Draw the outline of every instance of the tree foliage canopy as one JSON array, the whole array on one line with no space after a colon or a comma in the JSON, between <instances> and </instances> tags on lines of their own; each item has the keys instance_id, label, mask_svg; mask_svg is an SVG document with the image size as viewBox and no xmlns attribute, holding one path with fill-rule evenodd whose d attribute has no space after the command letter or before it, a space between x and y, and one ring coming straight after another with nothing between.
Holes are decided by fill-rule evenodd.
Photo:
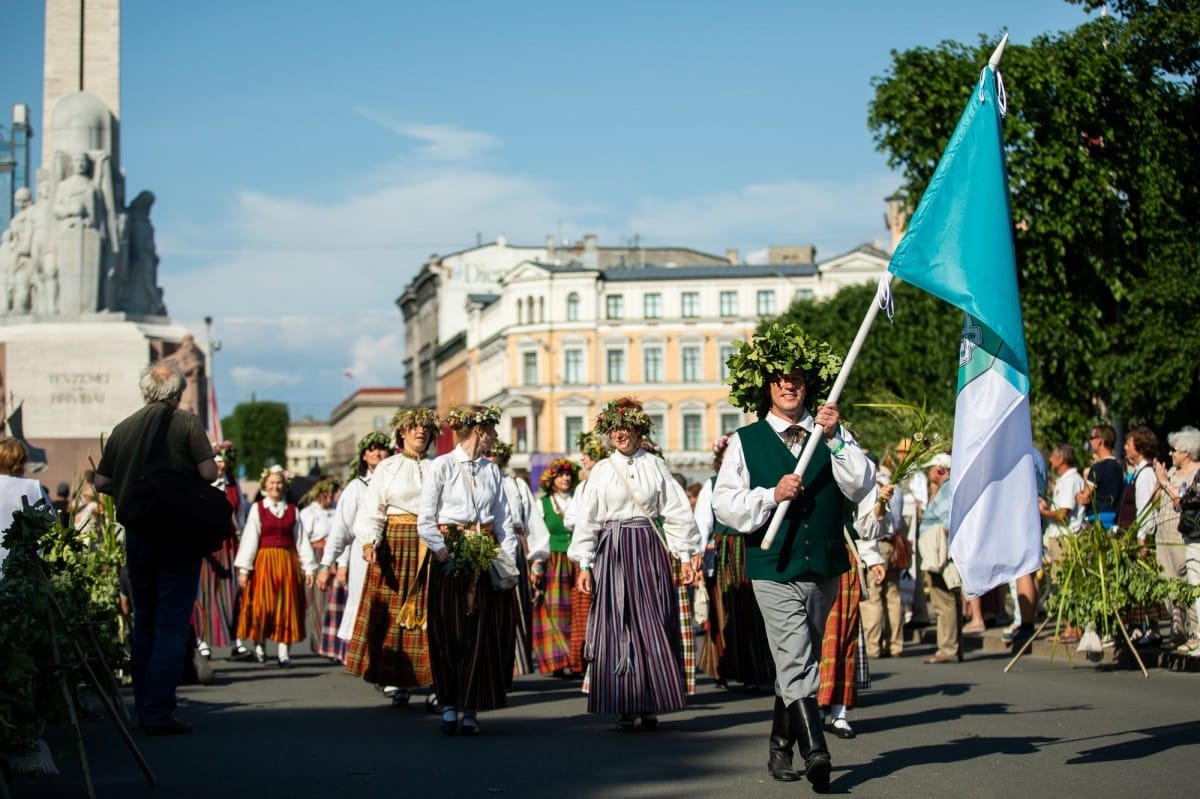
<instances>
[{"instance_id":1,"label":"tree foliage canopy","mask_svg":"<svg viewBox=\"0 0 1200 799\"><path fill-rule=\"evenodd\" d=\"M1008 45L1000 67L1007 95L1005 131L1015 241L1030 362L1035 433L1039 441L1076 440L1093 417L1147 422L1162 429L1193 423L1200 348L1194 320L1200 299L1198 223L1200 219L1200 103L1196 83L1200 35L1200 0L1126 0L1110 4L1120 15L1097 18L1072 31L1042 35L1026 46ZM894 54L891 72L877 79L867 122L890 165L902 171L905 192L914 206L924 191L972 89L999 36L982 38L973 46L953 42ZM1090 8L1101 4L1090 0L1074 0Z\"/></svg>"},{"instance_id":2,"label":"tree foliage canopy","mask_svg":"<svg viewBox=\"0 0 1200 799\"><path fill-rule=\"evenodd\" d=\"M272 464L285 464L287 429L289 418L286 404L277 402L257 401L236 405L231 415L222 419L222 430L226 437L237 446L239 464L244 466L248 476L255 479L261 469Z\"/></svg>"}]
</instances>

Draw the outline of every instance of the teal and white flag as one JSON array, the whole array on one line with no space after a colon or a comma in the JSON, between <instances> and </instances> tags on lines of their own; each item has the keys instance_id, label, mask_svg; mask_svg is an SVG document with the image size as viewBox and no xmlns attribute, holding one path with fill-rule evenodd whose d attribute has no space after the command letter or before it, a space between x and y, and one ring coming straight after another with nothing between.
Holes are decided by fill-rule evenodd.
<instances>
[{"instance_id":1,"label":"teal and white flag","mask_svg":"<svg viewBox=\"0 0 1200 799\"><path fill-rule=\"evenodd\" d=\"M904 236L894 253L888 269L896 276L962 309L965 315L962 332L951 475L950 550L968 596L976 596L1017 577L1035 572L1041 565L1041 537L1029 403L1029 371L1017 285L1016 263L1002 133L1004 91L994 68L986 66Z\"/></svg>"}]
</instances>

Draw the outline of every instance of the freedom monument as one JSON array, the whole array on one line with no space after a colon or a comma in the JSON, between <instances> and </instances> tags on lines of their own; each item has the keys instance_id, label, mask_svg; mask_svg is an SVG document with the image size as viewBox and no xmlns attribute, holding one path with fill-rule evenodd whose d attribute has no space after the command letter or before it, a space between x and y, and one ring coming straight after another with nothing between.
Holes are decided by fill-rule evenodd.
<instances>
[{"instance_id":1,"label":"freedom monument","mask_svg":"<svg viewBox=\"0 0 1200 799\"><path fill-rule=\"evenodd\" d=\"M44 79L41 164L36 174L36 197L23 187L13 197L17 211L0 238L0 400L8 434L22 437L31 450L31 469L46 464L38 479L51 488L61 480L73 484L99 455L101 437L142 403L137 380L139 371L153 360L167 356L178 359L190 381L183 407L204 415L204 355L184 328L171 324L158 281L158 263L150 214L155 195L144 190L127 202L125 176L120 164L120 0L46 0Z\"/></svg>"}]
</instances>

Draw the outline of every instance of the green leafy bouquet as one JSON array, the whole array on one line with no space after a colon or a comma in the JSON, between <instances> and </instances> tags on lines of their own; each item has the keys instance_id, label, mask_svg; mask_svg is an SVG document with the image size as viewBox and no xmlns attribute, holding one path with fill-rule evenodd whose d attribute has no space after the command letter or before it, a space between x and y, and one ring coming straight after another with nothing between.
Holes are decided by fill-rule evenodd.
<instances>
[{"instance_id":1,"label":"green leafy bouquet","mask_svg":"<svg viewBox=\"0 0 1200 799\"><path fill-rule=\"evenodd\" d=\"M892 418L909 445L908 453L888 464L891 484L900 484L913 473L920 470L935 455L948 451L951 442L949 437L941 432L944 426L938 415L929 411L924 399L919 407L896 398L892 401L864 403L856 403L854 407L885 411Z\"/></svg>"},{"instance_id":2,"label":"green leafy bouquet","mask_svg":"<svg viewBox=\"0 0 1200 799\"><path fill-rule=\"evenodd\" d=\"M449 558L442 568L449 575L464 575L475 577L488 571L492 561L499 553L499 546L490 533L459 526L451 526L451 530L447 532L446 539Z\"/></svg>"}]
</instances>

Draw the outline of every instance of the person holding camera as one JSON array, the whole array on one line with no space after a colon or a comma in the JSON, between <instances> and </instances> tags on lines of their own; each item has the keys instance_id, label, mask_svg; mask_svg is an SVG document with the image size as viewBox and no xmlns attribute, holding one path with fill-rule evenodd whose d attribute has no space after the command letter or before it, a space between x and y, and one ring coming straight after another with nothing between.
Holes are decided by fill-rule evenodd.
<instances>
[{"instance_id":1,"label":"person holding camera","mask_svg":"<svg viewBox=\"0 0 1200 799\"><path fill-rule=\"evenodd\" d=\"M1159 511L1159 521L1156 542L1156 556L1165 576L1185 578L1189 584L1200 585L1200 531L1192 527L1190 536L1184 536L1184 518L1190 489L1193 498L1196 494L1197 477L1200 473L1200 429L1188 426L1167 436L1171 465L1169 469L1161 462L1155 462L1154 469L1163 498ZM1177 644L1176 652L1200 657L1200 627L1197 622L1200 617L1200 600L1191 608L1172 606L1172 632L1171 643Z\"/></svg>"}]
</instances>

